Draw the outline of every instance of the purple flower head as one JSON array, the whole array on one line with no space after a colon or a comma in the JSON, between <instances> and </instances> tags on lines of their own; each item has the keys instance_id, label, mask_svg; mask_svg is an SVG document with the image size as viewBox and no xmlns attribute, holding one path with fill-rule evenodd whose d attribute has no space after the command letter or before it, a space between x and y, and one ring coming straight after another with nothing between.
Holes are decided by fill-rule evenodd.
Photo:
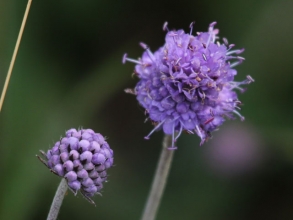
<instances>
[{"instance_id":1,"label":"purple flower head","mask_svg":"<svg viewBox=\"0 0 293 220\"><path fill-rule=\"evenodd\" d=\"M126 92L134 94L142 107L144 107L149 119L154 123L155 127L145 139L149 139L149 136L156 130L163 129L165 134L172 135L173 139L173 145L168 149L176 149L175 144L176 141L183 131L192 134L197 134L201 139L200 146L211 137L211 132L217 129L225 120L225 118L234 118L235 113L243 120L244 118L238 111L240 103L234 89L245 90L240 87L243 84L248 84L254 81L249 75L243 82L238 82L234 81L234 77L238 72L233 68L244 61L243 57L237 56L245 50L243 49L233 49L234 45L228 43L227 39L223 38L223 44L219 40L218 34L219 30L214 28L216 21L210 24L207 32L197 32L196 36L192 35L193 22L190 26L190 33L186 33L182 30L175 30L169 31L166 22L163 29L168 31L165 38L165 45L152 53L146 44L140 43L145 51L140 59L136 60L128 58L126 53L123 57L123 63L129 61L136 64L134 73L140 79L134 90L126 88Z\"/></svg>"},{"instance_id":2,"label":"purple flower head","mask_svg":"<svg viewBox=\"0 0 293 220\"><path fill-rule=\"evenodd\" d=\"M90 129L83 129L79 130L71 129L66 132L66 137L62 137L59 141L55 143L54 147L47 151L47 153L40 151L44 157L44 159L36 155L53 173L66 179L70 190L76 195L78 190L79 190L85 198L93 204L95 204L91 198L94 194L99 194L99 192L102 188L104 184L101 184L107 180L107 175L106 170L113 165L113 151L109 146L102 135Z\"/></svg>"}]
</instances>

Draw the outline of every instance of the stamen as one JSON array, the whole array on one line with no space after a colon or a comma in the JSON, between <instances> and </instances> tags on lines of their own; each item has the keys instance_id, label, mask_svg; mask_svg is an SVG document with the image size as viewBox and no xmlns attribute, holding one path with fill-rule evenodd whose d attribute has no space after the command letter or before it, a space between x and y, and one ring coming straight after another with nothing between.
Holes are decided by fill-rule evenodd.
<instances>
[{"instance_id":1,"label":"stamen","mask_svg":"<svg viewBox=\"0 0 293 220\"><path fill-rule=\"evenodd\" d=\"M148 47L145 43L141 42L139 44L142 48L146 50L147 48L148 50Z\"/></svg>"},{"instance_id":2,"label":"stamen","mask_svg":"<svg viewBox=\"0 0 293 220\"><path fill-rule=\"evenodd\" d=\"M164 120L157 125L156 126L145 138L144 136L144 139L149 140L150 139L150 135L160 127L166 120L167 119Z\"/></svg>"},{"instance_id":3,"label":"stamen","mask_svg":"<svg viewBox=\"0 0 293 220\"><path fill-rule=\"evenodd\" d=\"M228 46L228 40L225 38L223 38L223 41L226 46Z\"/></svg>"},{"instance_id":4,"label":"stamen","mask_svg":"<svg viewBox=\"0 0 293 220\"><path fill-rule=\"evenodd\" d=\"M173 63L172 65L169 65L169 73L171 77L171 79L174 78L172 68Z\"/></svg>"},{"instance_id":5,"label":"stamen","mask_svg":"<svg viewBox=\"0 0 293 220\"><path fill-rule=\"evenodd\" d=\"M211 27L213 28L217 23L218 22L213 22L208 26Z\"/></svg>"},{"instance_id":6,"label":"stamen","mask_svg":"<svg viewBox=\"0 0 293 220\"><path fill-rule=\"evenodd\" d=\"M178 148L174 145L175 143L174 135L175 133L175 123L173 123L173 127L172 131L173 129L172 134L172 146L167 148L169 150L175 150Z\"/></svg>"},{"instance_id":7,"label":"stamen","mask_svg":"<svg viewBox=\"0 0 293 220\"><path fill-rule=\"evenodd\" d=\"M241 82L231 82L230 85L233 86L229 89L238 89L241 93L245 92L245 89L244 89L240 87L239 86L243 84L249 84L245 82L247 80L245 80Z\"/></svg>"},{"instance_id":8,"label":"stamen","mask_svg":"<svg viewBox=\"0 0 293 220\"><path fill-rule=\"evenodd\" d=\"M212 22L209 26L208 30L209 36L208 41L207 39L206 47L208 47L210 42L212 41L213 43L215 39L215 35L219 32L215 30L215 32L213 28L215 26L217 22Z\"/></svg>"},{"instance_id":9,"label":"stamen","mask_svg":"<svg viewBox=\"0 0 293 220\"><path fill-rule=\"evenodd\" d=\"M149 91L148 89L147 94L147 95L151 101L152 100L154 99L150 96Z\"/></svg>"},{"instance_id":10,"label":"stamen","mask_svg":"<svg viewBox=\"0 0 293 220\"><path fill-rule=\"evenodd\" d=\"M204 92L203 92L201 88L199 88L198 91L198 93L201 99L204 100L206 96Z\"/></svg>"},{"instance_id":11,"label":"stamen","mask_svg":"<svg viewBox=\"0 0 293 220\"><path fill-rule=\"evenodd\" d=\"M220 38L215 35L219 34L219 29L214 29L213 32L213 37L214 35L213 43L215 39L219 39Z\"/></svg>"},{"instance_id":12,"label":"stamen","mask_svg":"<svg viewBox=\"0 0 293 220\"><path fill-rule=\"evenodd\" d=\"M239 62L235 62L231 64L230 63L230 68L232 68L242 63L242 61L237 61Z\"/></svg>"},{"instance_id":13,"label":"stamen","mask_svg":"<svg viewBox=\"0 0 293 220\"><path fill-rule=\"evenodd\" d=\"M178 35L176 32L172 31L173 32L169 32L168 35L171 37L179 36Z\"/></svg>"},{"instance_id":14,"label":"stamen","mask_svg":"<svg viewBox=\"0 0 293 220\"><path fill-rule=\"evenodd\" d=\"M242 48L241 50L240 48L236 54L239 54L245 51L245 48Z\"/></svg>"},{"instance_id":15,"label":"stamen","mask_svg":"<svg viewBox=\"0 0 293 220\"><path fill-rule=\"evenodd\" d=\"M181 57L176 60L175 65L179 64L177 63L183 58Z\"/></svg>"},{"instance_id":16,"label":"stamen","mask_svg":"<svg viewBox=\"0 0 293 220\"><path fill-rule=\"evenodd\" d=\"M231 44L228 46L228 50L226 51L228 51L235 46L235 44Z\"/></svg>"},{"instance_id":17,"label":"stamen","mask_svg":"<svg viewBox=\"0 0 293 220\"><path fill-rule=\"evenodd\" d=\"M189 24L190 31L190 35L192 35L193 27L193 26L195 22L194 20L193 22L191 22L190 26Z\"/></svg>"},{"instance_id":18,"label":"stamen","mask_svg":"<svg viewBox=\"0 0 293 220\"><path fill-rule=\"evenodd\" d=\"M239 116L241 121L244 121L245 119L238 111L234 110L233 111L234 113Z\"/></svg>"},{"instance_id":19,"label":"stamen","mask_svg":"<svg viewBox=\"0 0 293 220\"><path fill-rule=\"evenodd\" d=\"M241 82L232 82L229 84L233 87L231 88L236 88L242 90L244 90L238 86L245 84L249 84L255 81L254 80L249 74L246 78L248 79L246 79Z\"/></svg>"},{"instance_id":20,"label":"stamen","mask_svg":"<svg viewBox=\"0 0 293 220\"><path fill-rule=\"evenodd\" d=\"M186 130L187 133L190 134L194 134L194 132L190 130Z\"/></svg>"},{"instance_id":21,"label":"stamen","mask_svg":"<svg viewBox=\"0 0 293 220\"><path fill-rule=\"evenodd\" d=\"M203 53L202 55L204 60L207 61L206 55Z\"/></svg>"},{"instance_id":22,"label":"stamen","mask_svg":"<svg viewBox=\"0 0 293 220\"><path fill-rule=\"evenodd\" d=\"M123 56L122 63L125 64L126 62L127 57L127 53L126 52Z\"/></svg>"},{"instance_id":23,"label":"stamen","mask_svg":"<svg viewBox=\"0 0 293 220\"><path fill-rule=\"evenodd\" d=\"M137 60L133 59L127 57L127 54L124 54L123 57L122 62L123 64L127 61L141 65L143 65L143 63Z\"/></svg>"},{"instance_id":24,"label":"stamen","mask_svg":"<svg viewBox=\"0 0 293 220\"><path fill-rule=\"evenodd\" d=\"M245 84L249 84L255 81L254 80L249 74L246 78L248 78L244 80L241 82L231 82L230 85L232 86L232 90L234 88L236 88L242 91L243 93L244 89L243 89L238 86Z\"/></svg>"},{"instance_id":25,"label":"stamen","mask_svg":"<svg viewBox=\"0 0 293 220\"><path fill-rule=\"evenodd\" d=\"M201 141L200 145L201 145L204 143L202 142L203 140L203 136L197 124L196 128L196 131L198 135L201 139L202 141Z\"/></svg>"},{"instance_id":26,"label":"stamen","mask_svg":"<svg viewBox=\"0 0 293 220\"><path fill-rule=\"evenodd\" d=\"M168 24L168 22L165 22L163 25L163 31L168 31L169 33L169 30L167 26Z\"/></svg>"},{"instance_id":27,"label":"stamen","mask_svg":"<svg viewBox=\"0 0 293 220\"><path fill-rule=\"evenodd\" d=\"M212 109L210 109L210 114L213 118L214 116L214 114Z\"/></svg>"},{"instance_id":28,"label":"stamen","mask_svg":"<svg viewBox=\"0 0 293 220\"><path fill-rule=\"evenodd\" d=\"M207 47L208 47L212 37L213 33L212 31L214 30L210 27L209 30L209 37L207 41L205 49Z\"/></svg>"},{"instance_id":29,"label":"stamen","mask_svg":"<svg viewBox=\"0 0 293 220\"><path fill-rule=\"evenodd\" d=\"M241 49L229 51L230 52L226 53L227 56L233 54L233 53L238 54L242 53L242 51L243 53L245 49L243 48Z\"/></svg>"},{"instance_id":30,"label":"stamen","mask_svg":"<svg viewBox=\"0 0 293 220\"><path fill-rule=\"evenodd\" d=\"M132 76L132 79L134 76L138 76L139 75L137 71L135 69L134 71L131 76Z\"/></svg>"},{"instance_id":31,"label":"stamen","mask_svg":"<svg viewBox=\"0 0 293 220\"><path fill-rule=\"evenodd\" d=\"M136 95L136 94L135 90L130 88L126 88L124 91L124 92L129 94Z\"/></svg>"},{"instance_id":32,"label":"stamen","mask_svg":"<svg viewBox=\"0 0 293 220\"><path fill-rule=\"evenodd\" d=\"M246 84L250 84L251 82L255 82L255 80L249 75L247 75L248 83Z\"/></svg>"},{"instance_id":33,"label":"stamen","mask_svg":"<svg viewBox=\"0 0 293 220\"><path fill-rule=\"evenodd\" d=\"M205 126L206 125L213 121L214 119L214 117L211 118L204 122Z\"/></svg>"},{"instance_id":34,"label":"stamen","mask_svg":"<svg viewBox=\"0 0 293 220\"><path fill-rule=\"evenodd\" d=\"M236 58L241 61L244 61L246 59L244 57L238 56Z\"/></svg>"},{"instance_id":35,"label":"stamen","mask_svg":"<svg viewBox=\"0 0 293 220\"><path fill-rule=\"evenodd\" d=\"M175 138L175 143L177 140L181 135L183 130L183 126L181 125L181 121L180 124L180 128L179 132Z\"/></svg>"},{"instance_id":36,"label":"stamen","mask_svg":"<svg viewBox=\"0 0 293 220\"><path fill-rule=\"evenodd\" d=\"M146 50L150 59L151 59L154 63L156 59L155 58L153 54L150 50L148 46L142 42L141 41L140 45L142 48Z\"/></svg>"}]
</instances>

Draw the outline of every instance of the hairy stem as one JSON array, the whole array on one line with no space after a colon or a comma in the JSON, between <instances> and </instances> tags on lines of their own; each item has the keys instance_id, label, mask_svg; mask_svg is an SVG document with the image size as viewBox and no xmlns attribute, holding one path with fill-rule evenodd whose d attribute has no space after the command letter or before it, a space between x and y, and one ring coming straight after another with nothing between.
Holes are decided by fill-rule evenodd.
<instances>
[{"instance_id":1,"label":"hairy stem","mask_svg":"<svg viewBox=\"0 0 293 220\"><path fill-rule=\"evenodd\" d=\"M163 142L163 146L159 160L154 178L148 199L141 219L144 220L154 220L156 216L157 212L164 190L169 172L174 152L175 151L166 149L172 145L172 136L168 135L165 135Z\"/></svg>"},{"instance_id":2,"label":"hairy stem","mask_svg":"<svg viewBox=\"0 0 293 220\"><path fill-rule=\"evenodd\" d=\"M68 188L67 183L65 179L66 178L62 178L62 180L56 192L55 196L51 205L51 207L48 215L47 220L56 220L59 213L60 208L62 204L65 194Z\"/></svg>"},{"instance_id":3,"label":"hairy stem","mask_svg":"<svg viewBox=\"0 0 293 220\"><path fill-rule=\"evenodd\" d=\"M28 0L27 6L25 12L22 22L21 26L17 40L14 50L13 54L8 71L5 82L2 92L0 100L0 113L1 111L6 93L10 79L14 65L18 50L21 40L22 36L25 26L28 15L30 8L32 0Z\"/></svg>"}]
</instances>

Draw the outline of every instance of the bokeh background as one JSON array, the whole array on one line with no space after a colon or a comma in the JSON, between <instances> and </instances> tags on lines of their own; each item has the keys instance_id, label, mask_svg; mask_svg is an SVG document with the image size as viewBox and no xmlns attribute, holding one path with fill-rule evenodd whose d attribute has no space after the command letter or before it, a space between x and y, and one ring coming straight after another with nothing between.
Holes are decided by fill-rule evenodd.
<instances>
[{"instance_id":1,"label":"bokeh background","mask_svg":"<svg viewBox=\"0 0 293 220\"><path fill-rule=\"evenodd\" d=\"M142 41L148 44L153 51L163 45L165 34L162 30L163 22L168 21L169 27L189 31L188 27L191 21L196 21L193 31L206 31L210 22L217 21L221 37L226 37L239 48L245 47L246 51L242 54L247 60L237 68L239 81L250 75L256 80L244 94L238 94L244 105L241 112L247 119L243 122L238 120L226 122L209 142L199 147L199 137L183 134L179 140L168 182L158 215L157 220L196 219L218 220L234 219L293 219L293 103L292 99L293 85L293 0L240 0L206 1L190 0L174 1L152 0L143 2L130 0L118 1L96 1L43 0L33 2L0 119L0 220L28 220L45 219L60 179L39 162L35 156L40 149L46 150L54 144L67 129L74 127L91 128L107 136L109 144L115 152L115 167L109 170L110 178L103 190L103 197L94 197L97 207L92 206L79 194L75 198L70 191L64 200L59 219L102 219L106 220L139 219L149 190L161 148L162 132L156 132L148 142L142 138L152 129L151 123L144 123L144 115L134 96L123 93L124 88L134 87L137 79L131 77L134 64L121 65L122 55L126 52L133 58L139 57L143 51L137 44ZM0 0L0 84L2 88L27 2L23 0Z\"/></svg>"}]
</instances>

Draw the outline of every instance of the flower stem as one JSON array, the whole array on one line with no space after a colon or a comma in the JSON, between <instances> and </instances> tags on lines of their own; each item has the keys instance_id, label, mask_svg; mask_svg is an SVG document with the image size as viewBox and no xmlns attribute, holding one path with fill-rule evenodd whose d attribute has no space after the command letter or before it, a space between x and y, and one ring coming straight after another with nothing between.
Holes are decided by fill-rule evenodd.
<instances>
[{"instance_id":1,"label":"flower stem","mask_svg":"<svg viewBox=\"0 0 293 220\"><path fill-rule=\"evenodd\" d=\"M66 178L62 178L62 181L61 181L57 190L54 198L48 215L47 220L56 220L61 206L64 198L64 196L68 188L67 183L65 179Z\"/></svg>"},{"instance_id":2,"label":"flower stem","mask_svg":"<svg viewBox=\"0 0 293 220\"><path fill-rule=\"evenodd\" d=\"M159 160L154 178L151 189L145 208L141 219L144 220L154 220L156 216L157 212L163 193L166 183L167 178L169 173L174 152L175 151L166 149L172 145L172 136L168 135L165 135L163 142L163 146Z\"/></svg>"},{"instance_id":3,"label":"flower stem","mask_svg":"<svg viewBox=\"0 0 293 220\"><path fill-rule=\"evenodd\" d=\"M1 111L6 93L10 79L14 65L18 50L22 36L25 26L28 15L30 8L32 0L28 0L27 6L25 12L21 26L17 40L14 50L13 54L8 71L5 82L2 92L0 100L0 113Z\"/></svg>"}]
</instances>

